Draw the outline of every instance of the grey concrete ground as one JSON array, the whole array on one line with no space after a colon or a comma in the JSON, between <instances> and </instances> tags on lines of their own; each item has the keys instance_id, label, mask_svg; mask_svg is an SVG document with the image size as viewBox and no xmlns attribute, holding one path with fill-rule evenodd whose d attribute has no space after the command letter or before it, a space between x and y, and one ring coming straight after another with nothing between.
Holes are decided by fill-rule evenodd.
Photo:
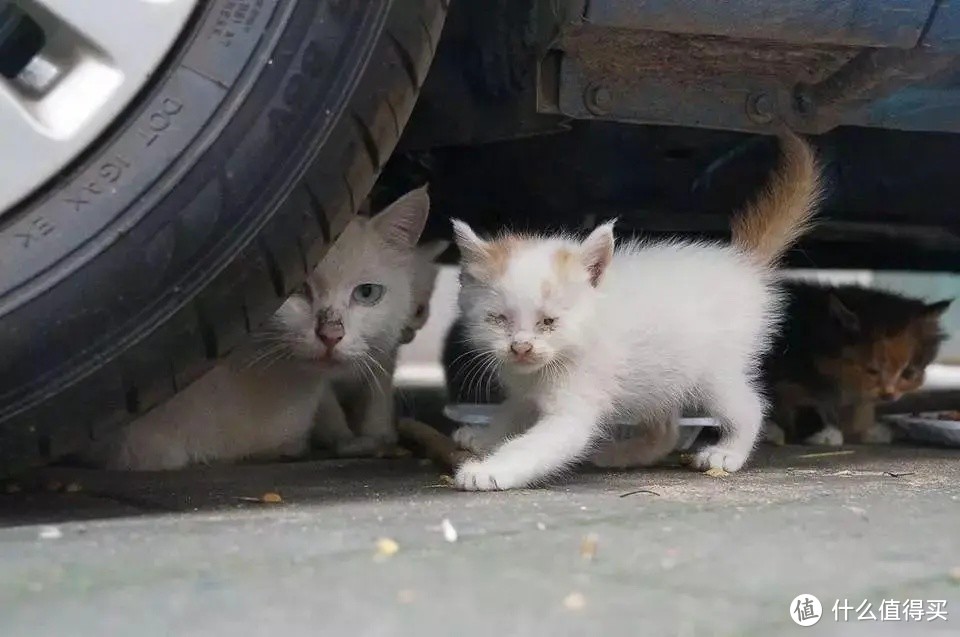
<instances>
[{"instance_id":1,"label":"grey concrete ground","mask_svg":"<svg viewBox=\"0 0 960 637\"><path fill-rule=\"evenodd\" d=\"M204 469L174 474L133 475L51 468L22 480L25 492L0 497L0 635L420 635L783 635L960 635L960 454L940 449L850 448L848 454L806 457L815 448L762 449L752 469L721 479L675 467L619 474L583 473L547 489L488 494L461 494L443 486L435 469L413 460L337 461ZM947 600L947 621L879 622L882 600ZM823 606L823 619L810 629L794 625L787 614L791 599L802 593L817 595ZM846 599L854 608L867 599L879 621L833 620L833 601ZM283 504L255 504L237 499L267 492L282 493ZM80 493L43 492L51 482L80 484ZM390 557L377 553L378 538L394 539L399 549ZM447 517L460 536L447 543L439 527ZM583 543L595 533L596 555L584 558Z\"/></svg>"}]
</instances>

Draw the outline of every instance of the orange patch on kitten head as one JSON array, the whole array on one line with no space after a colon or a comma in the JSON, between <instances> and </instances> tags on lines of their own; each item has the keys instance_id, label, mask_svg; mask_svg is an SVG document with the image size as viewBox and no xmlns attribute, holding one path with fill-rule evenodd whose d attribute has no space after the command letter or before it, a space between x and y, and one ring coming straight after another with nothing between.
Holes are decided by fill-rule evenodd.
<instances>
[{"instance_id":1,"label":"orange patch on kitten head","mask_svg":"<svg viewBox=\"0 0 960 637\"><path fill-rule=\"evenodd\" d=\"M552 269L560 281L566 281L570 279L576 268L580 267L580 261L575 253L567 248L560 248L553 254L552 261Z\"/></svg>"}]
</instances>

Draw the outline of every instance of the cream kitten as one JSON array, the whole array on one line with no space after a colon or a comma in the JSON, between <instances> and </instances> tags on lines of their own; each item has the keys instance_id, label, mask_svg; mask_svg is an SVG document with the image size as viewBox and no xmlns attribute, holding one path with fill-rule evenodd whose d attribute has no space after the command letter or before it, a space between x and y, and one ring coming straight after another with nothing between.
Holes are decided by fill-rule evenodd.
<instances>
[{"instance_id":1,"label":"cream kitten","mask_svg":"<svg viewBox=\"0 0 960 637\"><path fill-rule=\"evenodd\" d=\"M417 333L428 321L430 313L430 301L434 290L439 267L435 260L449 247L450 242L445 240L435 240L417 247L415 259L413 285L413 310L403 332L402 344L408 344L413 340Z\"/></svg>"},{"instance_id":2,"label":"cream kitten","mask_svg":"<svg viewBox=\"0 0 960 637\"><path fill-rule=\"evenodd\" d=\"M343 455L365 455L396 441L393 419L392 371L404 324L412 309L414 250L428 213L429 201L425 187L405 195L372 219L354 218L307 281L301 293L288 299L247 349L255 349L253 357L242 349L184 390L132 423L106 446L106 464L115 468L138 470L175 469L196 462L233 461L248 457L298 455L306 451L316 414L322 440Z\"/></svg>"},{"instance_id":3,"label":"cream kitten","mask_svg":"<svg viewBox=\"0 0 960 637\"><path fill-rule=\"evenodd\" d=\"M467 462L455 474L456 487L468 490L510 489L534 484L562 471L591 451L607 423L666 419L684 403L701 403L724 425L719 442L696 453L694 466L738 471L750 456L760 428L765 405L756 388L758 358L765 350L781 311L772 266L804 229L820 196L817 165L810 147L792 135L783 139L783 163L766 191L734 223L731 245L699 242L631 242L614 247L613 222L599 226L583 242L569 237L530 238L508 235L495 240L482 240L462 221L454 221L455 238L462 254L462 306L470 341L501 365L508 397L489 427L463 427L454 434L460 444L486 455L482 460Z\"/></svg>"}]
</instances>

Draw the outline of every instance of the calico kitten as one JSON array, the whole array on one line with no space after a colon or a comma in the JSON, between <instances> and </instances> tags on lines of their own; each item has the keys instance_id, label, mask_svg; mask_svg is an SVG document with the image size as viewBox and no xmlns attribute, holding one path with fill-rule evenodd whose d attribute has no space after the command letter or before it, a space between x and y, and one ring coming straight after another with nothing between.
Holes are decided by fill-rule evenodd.
<instances>
[{"instance_id":1,"label":"calico kitten","mask_svg":"<svg viewBox=\"0 0 960 637\"><path fill-rule=\"evenodd\" d=\"M841 445L845 439L863 442L889 442L890 430L875 424L874 407L878 402L895 400L922 385L926 367L935 359L944 336L938 321L952 302L941 301L930 304L889 292L849 285L836 287L795 282L784 285L788 300L784 327L764 361L764 375L773 404L773 424L768 424L767 438L781 438L787 442L807 442L812 444Z\"/></svg>"},{"instance_id":2,"label":"calico kitten","mask_svg":"<svg viewBox=\"0 0 960 637\"><path fill-rule=\"evenodd\" d=\"M435 287L439 266L435 261L449 248L450 242L446 240L435 240L418 246L415 257L414 266L413 291L413 307L411 315L404 329L401 344L409 344L428 321L430 314L430 301Z\"/></svg>"},{"instance_id":3,"label":"calico kitten","mask_svg":"<svg viewBox=\"0 0 960 637\"><path fill-rule=\"evenodd\" d=\"M600 225L583 242L566 236L526 237L509 234L493 240L480 239L466 223L454 221L455 238L461 252L463 269L461 305L470 342L499 366L508 397L489 427L463 427L454 434L460 444L487 456L461 465L454 478L457 488L469 490L511 489L537 483L560 472L586 455L603 433L604 424L664 418L688 402L702 402L724 425L719 442L697 452L692 463L698 468L740 469L749 457L761 426L764 404L756 386L757 365L780 315L773 265L805 228L820 197L819 173L812 150L792 134L782 140L783 160L766 191L734 222L731 245L697 242L629 242L614 248L613 222Z\"/></svg>"},{"instance_id":4,"label":"calico kitten","mask_svg":"<svg viewBox=\"0 0 960 637\"><path fill-rule=\"evenodd\" d=\"M411 313L415 247L427 217L429 202L425 187L406 194L372 219L357 218L352 220L298 293L285 302L247 349L239 351L178 394L135 421L97 451L101 462L115 468L138 470L178 469L192 463L301 454L306 451L315 418L322 440L342 455L363 455L396 441L393 419L392 371L405 320Z\"/></svg>"}]
</instances>

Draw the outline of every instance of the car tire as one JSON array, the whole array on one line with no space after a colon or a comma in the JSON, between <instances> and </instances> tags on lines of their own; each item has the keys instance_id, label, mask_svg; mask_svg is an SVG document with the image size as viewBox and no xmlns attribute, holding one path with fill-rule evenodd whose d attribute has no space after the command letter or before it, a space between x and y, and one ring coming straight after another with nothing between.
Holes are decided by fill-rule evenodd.
<instances>
[{"instance_id":1,"label":"car tire","mask_svg":"<svg viewBox=\"0 0 960 637\"><path fill-rule=\"evenodd\" d=\"M110 130L68 169L15 209L0 213L0 474L76 452L182 389L224 356L296 289L359 207L401 135L429 67L448 7L445 0L217 0L202 2L158 73Z\"/></svg>"}]
</instances>

